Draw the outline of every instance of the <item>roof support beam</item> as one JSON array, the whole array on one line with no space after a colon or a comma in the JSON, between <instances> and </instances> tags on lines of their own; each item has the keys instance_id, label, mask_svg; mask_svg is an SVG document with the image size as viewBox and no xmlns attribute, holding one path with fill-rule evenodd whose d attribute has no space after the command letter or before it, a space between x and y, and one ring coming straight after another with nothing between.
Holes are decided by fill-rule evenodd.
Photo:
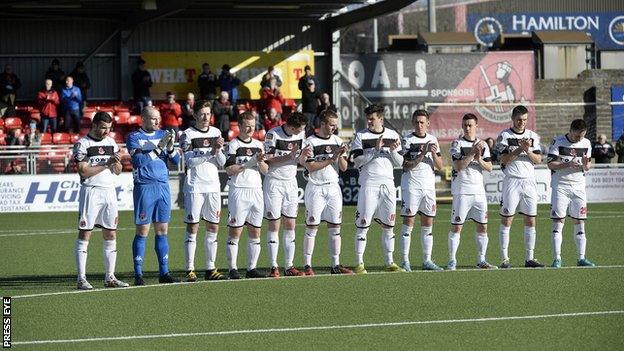
<instances>
[{"instance_id":1,"label":"roof support beam","mask_svg":"<svg viewBox=\"0 0 624 351\"><path fill-rule=\"evenodd\" d=\"M344 27L369 19L380 16L397 11L416 1L414 0L384 0L346 13L338 16L331 17L326 20L330 28L334 30Z\"/></svg>"}]
</instances>

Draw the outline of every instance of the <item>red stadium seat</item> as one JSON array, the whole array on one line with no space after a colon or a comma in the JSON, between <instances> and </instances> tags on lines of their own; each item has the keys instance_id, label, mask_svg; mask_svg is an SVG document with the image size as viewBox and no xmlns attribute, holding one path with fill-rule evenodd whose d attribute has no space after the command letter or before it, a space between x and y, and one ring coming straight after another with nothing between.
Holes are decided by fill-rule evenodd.
<instances>
[{"instance_id":1,"label":"red stadium seat","mask_svg":"<svg viewBox=\"0 0 624 351\"><path fill-rule=\"evenodd\" d=\"M9 130L13 129L22 128L22 121L20 118L16 117L6 117L4 121L4 125L5 129Z\"/></svg>"},{"instance_id":2,"label":"red stadium seat","mask_svg":"<svg viewBox=\"0 0 624 351\"><path fill-rule=\"evenodd\" d=\"M234 130L238 132L240 130L239 127L238 122L232 121L229 124L229 128L230 130Z\"/></svg>"},{"instance_id":3,"label":"red stadium seat","mask_svg":"<svg viewBox=\"0 0 624 351\"><path fill-rule=\"evenodd\" d=\"M64 173L67 169L69 162L70 155L70 151L61 150L43 149L38 153L37 163L38 173Z\"/></svg>"},{"instance_id":4,"label":"red stadium seat","mask_svg":"<svg viewBox=\"0 0 624 351\"><path fill-rule=\"evenodd\" d=\"M91 120L92 120L94 115L97 111L93 108L86 108L83 112L83 118L87 118Z\"/></svg>"},{"instance_id":5,"label":"red stadium seat","mask_svg":"<svg viewBox=\"0 0 624 351\"><path fill-rule=\"evenodd\" d=\"M55 144L70 144L71 142L71 138L69 133L54 133L52 136L52 142Z\"/></svg>"},{"instance_id":6,"label":"red stadium seat","mask_svg":"<svg viewBox=\"0 0 624 351\"><path fill-rule=\"evenodd\" d=\"M47 145L52 144L52 134L47 132L41 134L41 145Z\"/></svg>"},{"instance_id":7,"label":"red stadium seat","mask_svg":"<svg viewBox=\"0 0 624 351\"><path fill-rule=\"evenodd\" d=\"M72 133L70 135L70 142L71 144L75 144L80 138L81 137L80 134Z\"/></svg>"},{"instance_id":8,"label":"red stadium seat","mask_svg":"<svg viewBox=\"0 0 624 351\"><path fill-rule=\"evenodd\" d=\"M132 167L131 158L126 148L122 147L121 149L120 147L120 155L122 166L122 171L123 171L127 172L132 171Z\"/></svg>"},{"instance_id":9,"label":"red stadium seat","mask_svg":"<svg viewBox=\"0 0 624 351\"><path fill-rule=\"evenodd\" d=\"M124 136L122 133L115 132L111 131L109 134L110 137L114 139L116 143L121 143L121 144L125 143Z\"/></svg>"},{"instance_id":10,"label":"red stadium seat","mask_svg":"<svg viewBox=\"0 0 624 351\"><path fill-rule=\"evenodd\" d=\"M0 130L3 130L4 129L4 125L5 125L4 119L0 118Z\"/></svg>"},{"instance_id":11,"label":"red stadium seat","mask_svg":"<svg viewBox=\"0 0 624 351\"><path fill-rule=\"evenodd\" d=\"M140 116L136 115L131 115L127 120L127 124L130 126L142 126L142 121Z\"/></svg>"}]
</instances>

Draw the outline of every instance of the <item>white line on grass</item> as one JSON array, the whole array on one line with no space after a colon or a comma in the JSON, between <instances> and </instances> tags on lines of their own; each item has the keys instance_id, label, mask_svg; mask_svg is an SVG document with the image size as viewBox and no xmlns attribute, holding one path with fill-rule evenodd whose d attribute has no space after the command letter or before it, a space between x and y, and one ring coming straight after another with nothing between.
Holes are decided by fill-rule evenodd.
<instances>
[{"instance_id":1,"label":"white line on grass","mask_svg":"<svg viewBox=\"0 0 624 351\"><path fill-rule=\"evenodd\" d=\"M120 336L74 339L41 340L21 341L12 342L15 345L52 344L90 342L109 341L136 340L141 339L154 339L184 337L211 336L236 335L245 334L263 334L327 330L372 328L421 325L487 322L517 320L527 320L551 318L558 318L607 315L624 314L623 310L613 310L611 311L598 311L566 313L537 315L515 316L492 317L461 319L434 320L422 321L408 321L341 325L280 328L230 330L207 332L183 333L160 334L144 335Z\"/></svg>"},{"instance_id":2,"label":"white line on grass","mask_svg":"<svg viewBox=\"0 0 624 351\"><path fill-rule=\"evenodd\" d=\"M32 232L24 230L0 230L0 233L10 232L10 234L0 234L0 238L3 237L21 237L25 236L46 235L76 234L79 231L76 229L70 229L72 230L64 229L49 229L47 230L37 230L37 232ZM587 219L590 221L596 219L609 219L616 218L620 219L624 218L623 216L619 215L611 215L609 216L592 216ZM133 227L121 227L116 230L121 231L129 231L136 229ZM169 229L182 229L187 228L184 226L169 226ZM551 219L547 217L538 217L537 219L540 221L551 221ZM342 225L353 225L356 223L350 222L343 222ZM306 223L299 223L295 226L300 227L306 226ZM443 225L446 223L442 223L438 225Z\"/></svg>"},{"instance_id":3,"label":"white line on grass","mask_svg":"<svg viewBox=\"0 0 624 351\"><path fill-rule=\"evenodd\" d=\"M224 280L214 281L201 280L191 283L184 282L169 284L160 284L137 286L132 286L125 288L120 288L114 289L108 288L104 288L89 290L78 290L64 291L23 295L12 296L12 299L22 299L44 297L77 294L83 294L101 292L118 292L127 291L133 289L160 288L164 288L181 285L216 284L227 284L257 282L270 282L283 279L310 279L330 277L334 278L347 277L351 277L354 275L344 275L318 274L314 276L292 277L282 277L278 279L273 278L257 279ZM474 268L466 269L458 269L452 272L448 271L441 272L420 270L416 270L410 273L384 272L370 272L365 275L405 274L421 273L432 274L446 274L443 272L450 272L448 274L455 274L458 272L480 272L526 270L540 271L541 270L562 270L585 269L619 269L624 268L624 265L603 265L605 266L587 267L570 266L558 268L553 268L549 267L539 268L514 267L506 269L494 270L486 270Z\"/></svg>"}]
</instances>

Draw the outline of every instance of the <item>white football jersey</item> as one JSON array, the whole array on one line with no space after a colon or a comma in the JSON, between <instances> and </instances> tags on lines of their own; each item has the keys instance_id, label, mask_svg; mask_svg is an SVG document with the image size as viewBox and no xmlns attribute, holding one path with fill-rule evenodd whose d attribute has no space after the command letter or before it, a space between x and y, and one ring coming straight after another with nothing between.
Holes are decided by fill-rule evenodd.
<instances>
[{"instance_id":1,"label":"white football jersey","mask_svg":"<svg viewBox=\"0 0 624 351\"><path fill-rule=\"evenodd\" d=\"M411 161L415 160L424 152L426 153L421 162L409 171L404 171L401 178L401 187L426 190L435 190L435 179L433 155L430 148L424 151L425 146L428 142L431 148L432 144L437 146L437 154L441 155L438 141L436 137L430 134L421 137L412 132L403 137L404 160Z\"/></svg>"},{"instance_id":2,"label":"white football jersey","mask_svg":"<svg viewBox=\"0 0 624 351\"><path fill-rule=\"evenodd\" d=\"M248 141L244 141L237 137L228 143L226 154L228 156L225 166L226 167L236 164L242 165L245 164L253 158L255 158L257 153L264 150L263 143L253 138ZM257 162L252 167L246 168L241 172L229 177L228 184L230 187L245 188L262 188L262 181Z\"/></svg>"},{"instance_id":3,"label":"white football jersey","mask_svg":"<svg viewBox=\"0 0 624 351\"><path fill-rule=\"evenodd\" d=\"M384 127L381 132L376 133L366 129L357 132L351 144L351 148L354 158L363 155L376 152L375 148L378 140L383 135L383 144L380 154L371 161L359 168L359 182L361 186L378 186L384 184L394 188L394 167L390 158L390 150L389 146L402 139L396 131ZM400 152L402 149L400 145L395 151Z\"/></svg>"},{"instance_id":4,"label":"white football jersey","mask_svg":"<svg viewBox=\"0 0 624 351\"><path fill-rule=\"evenodd\" d=\"M460 171L452 169L452 180L451 189L453 195L466 194L476 195L485 193L482 171L484 170L476 160L472 159L466 168ZM452 142L450 150L450 154L453 161L463 159L466 157L474 158L472 154L468 156L474 143L481 140L477 139L471 141L461 137ZM482 159L485 161L491 161L490 151L488 146L484 143L484 147L482 151Z\"/></svg>"},{"instance_id":5,"label":"white football jersey","mask_svg":"<svg viewBox=\"0 0 624 351\"><path fill-rule=\"evenodd\" d=\"M287 135L283 125L274 128L267 132L264 145L267 155L273 155L277 157L285 155L289 155L296 146L301 149L303 141L305 138L305 132L303 131L296 135ZM298 160L296 158L286 163L281 163L278 165L269 165L269 169L266 176L269 177L284 180L291 180L296 178ZM299 154L300 150L296 153Z\"/></svg>"},{"instance_id":6,"label":"white football jersey","mask_svg":"<svg viewBox=\"0 0 624 351\"><path fill-rule=\"evenodd\" d=\"M217 158L212 155L213 149L211 146L214 141L221 137L222 133L218 128L210 127L204 131L199 130L194 127L190 127L184 131L180 137L180 146L184 154L187 171L183 192L197 193L220 192L220 187ZM193 167L193 159L209 157L209 159Z\"/></svg>"},{"instance_id":7,"label":"white football jersey","mask_svg":"<svg viewBox=\"0 0 624 351\"><path fill-rule=\"evenodd\" d=\"M307 162L318 161L324 161L333 157L335 150L339 148L343 143L342 139L335 135L331 135L327 138L323 138L315 134L307 138L304 142L304 148L310 146L312 147L313 153L312 157L307 160ZM326 167L312 172L305 171L305 174L309 177L309 181L317 185L332 183L338 183L339 176L338 173L338 166L335 162Z\"/></svg>"},{"instance_id":8,"label":"white football jersey","mask_svg":"<svg viewBox=\"0 0 624 351\"><path fill-rule=\"evenodd\" d=\"M557 161L567 162L574 162L582 166L582 155L591 156L591 142L585 138L581 139L579 142L573 143L568 139L567 135L563 135L554 138L548 152L548 162ZM551 180L551 187L555 187L560 184L574 187L580 189L584 189L586 184L585 173L580 166L575 168L568 168L552 171Z\"/></svg>"},{"instance_id":9,"label":"white football jersey","mask_svg":"<svg viewBox=\"0 0 624 351\"><path fill-rule=\"evenodd\" d=\"M511 153L519 147L519 139L528 139L531 141L531 145L528 151L537 154L541 154L540 140L539 136L531 130L525 129L523 133L517 133L511 128L501 131L497 139L496 147L501 154ZM530 159L526 152L523 152L506 165L501 165L501 168L506 176L517 178L535 178L534 164Z\"/></svg>"},{"instance_id":10,"label":"white football jersey","mask_svg":"<svg viewBox=\"0 0 624 351\"><path fill-rule=\"evenodd\" d=\"M107 136L100 140L97 140L87 135L78 140L73 149L73 157L76 162L87 162L91 166L106 165L111 157L115 154L119 152L119 148L113 138ZM81 178L81 184L86 186L111 187L115 187L115 175L108 167L105 170L93 176L86 178Z\"/></svg>"}]
</instances>

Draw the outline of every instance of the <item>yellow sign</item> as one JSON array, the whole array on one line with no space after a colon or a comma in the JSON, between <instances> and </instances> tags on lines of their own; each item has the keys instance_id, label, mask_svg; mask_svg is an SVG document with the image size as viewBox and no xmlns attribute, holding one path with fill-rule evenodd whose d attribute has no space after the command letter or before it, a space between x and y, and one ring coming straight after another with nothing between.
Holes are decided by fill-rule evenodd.
<instances>
[{"instance_id":1,"label":"yellow sign","mask_svg":"<svg viewBox=\"0 0 624 351\"><path fill-rule=\"evenodd\" d=\"M238 97L244 99L260 99L260 83L269 66L274 66L275 72L282 80L281 92L285 98L300 99L301 93L298 88L298 80L304 73L304 66L309 65L314 70L314 58L313 51L307 50L300 51L246 52L237 51L229 52L146 52L142 53L142 57L146 62L146 66L151 75L153 82L151 90L151 98L157 100L164 100L166 92L174 91L179 99L183 99L188 92L198 93L197 77L202 73L202 63L209 63L213 74L219 75L224 64L231 66L231 72L242 82L238 89Z\"/></svg>"}]
</instances>

